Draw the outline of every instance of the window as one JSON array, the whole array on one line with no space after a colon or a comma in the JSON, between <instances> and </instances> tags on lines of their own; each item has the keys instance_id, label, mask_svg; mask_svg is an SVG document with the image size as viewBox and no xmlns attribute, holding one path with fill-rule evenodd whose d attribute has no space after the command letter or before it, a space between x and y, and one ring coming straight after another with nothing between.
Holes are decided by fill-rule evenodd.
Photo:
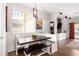
<instances>
[{"instance_id":1,"label":"window","mask_svg":"<svg viewBox=\"0 0 79 59\"><path fill-rule=\"evenodd\" d=\"M35 28L36 24L35 25L36 20L32 17L32 13L28 12L27 11L27 15L25 10L24 12L19 10L13 9L12 10L12 31L15 33L31 33L35 32Z\"/></svg>"},{"instance_id":2,"label":"window","mask_svg":"<svg viewBox=\"0 0 79 59\"><path fill-rule=\"evenodd\" d=\"M25 16L24 12L18 10L12 9L12 28L13 32L18 33L23 33L24 31L24 18L25 20L24 14Z\"/></svg>"},{"instance_id":3,"label":"window","mask_svg":"<svg viewBox=\"0 0 79 59\"><path fill-rule=\"evenodd\" d=\"M79 24L77 24L79 23L75 24L75 38L79 39Z\"/></svg>"}]
</instances>

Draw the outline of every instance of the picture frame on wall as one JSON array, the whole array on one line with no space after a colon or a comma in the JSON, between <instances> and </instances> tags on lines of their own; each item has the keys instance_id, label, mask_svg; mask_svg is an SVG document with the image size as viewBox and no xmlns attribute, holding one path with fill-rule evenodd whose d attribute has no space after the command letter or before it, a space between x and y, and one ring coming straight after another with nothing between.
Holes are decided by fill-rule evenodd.
<instances>
[{"instance_id":1,"label":"picture frame on wall","mask_svg":"<svg viewBox=\"0 0 79 59\"><path fill-rule=\"evenodd\" d=\"M37 19L36 22L36 29L40 29L41 31L42 27L42 19Z\"/></svg>"}]
</instances>

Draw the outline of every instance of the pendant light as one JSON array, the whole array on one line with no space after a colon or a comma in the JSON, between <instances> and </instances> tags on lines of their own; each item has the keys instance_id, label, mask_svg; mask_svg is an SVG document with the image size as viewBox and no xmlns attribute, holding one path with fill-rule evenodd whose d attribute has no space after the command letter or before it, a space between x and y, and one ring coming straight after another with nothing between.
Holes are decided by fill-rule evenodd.
<instances>
[{"instance_id":1,"label":"pendant light","mask_svg":"<svg viewBox=\"0 0 79 59\"><path fill-rule=\"evenodd\" d=\"M35 5L33 9L33 17L37 19L38 19L38 11L36 7L36 2Z\"/></svg>"}]
</instances>

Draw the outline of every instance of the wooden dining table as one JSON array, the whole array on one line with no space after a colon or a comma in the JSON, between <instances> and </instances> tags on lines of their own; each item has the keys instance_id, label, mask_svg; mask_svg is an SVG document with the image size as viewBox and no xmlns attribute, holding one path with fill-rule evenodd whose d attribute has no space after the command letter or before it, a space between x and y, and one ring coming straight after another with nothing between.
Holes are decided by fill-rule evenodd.
<instances>
[{"instance_id":1,"label":"wooden dining table","mask_svg":"<svg viewBox=\"0 0 79 59\"><path fill-rule=\"evenodd\" d=\"M33 35L33 36L24 37L23 40L26 40L23 42L20 43L20 41L17 42L17 47L16 47L16 55L18 54L18 44L19 46L25 46L36 42L45 42L46 45L46 41L50 41L50 42L55 43L47 39L51 39L51 37L47 37L47 36L41 36L41 35ZM47 47L50 46L48 45ZM30 38L29 40L28 38ZM20 39L20 38L19 39ZM22 39L22 38L21 38Z\"/></svg>"}]
</instances>

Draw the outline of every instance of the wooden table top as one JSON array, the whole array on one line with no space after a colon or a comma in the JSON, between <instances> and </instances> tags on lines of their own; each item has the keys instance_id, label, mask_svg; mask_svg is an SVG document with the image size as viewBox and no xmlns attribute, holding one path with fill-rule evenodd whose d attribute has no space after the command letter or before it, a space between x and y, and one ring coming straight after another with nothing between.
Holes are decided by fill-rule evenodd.
<instances>
[{"instance_id":1,"label":"wooden table top","mask_svg":"<svg viewBox=\"0 0 79 59\"><path fill-rule=\"evenodd\" d=\"M22 45L27 44L39 41L48 40L46 39L51 39L51 37L42 36L38 35L40 36L29 36L33 38L29 41L27 43L26 41L22 43L19 43L18 41L19 45ZM28 38L27 36L25 39L25 41L27 37Z\"/></svg>"}]
</instances>

